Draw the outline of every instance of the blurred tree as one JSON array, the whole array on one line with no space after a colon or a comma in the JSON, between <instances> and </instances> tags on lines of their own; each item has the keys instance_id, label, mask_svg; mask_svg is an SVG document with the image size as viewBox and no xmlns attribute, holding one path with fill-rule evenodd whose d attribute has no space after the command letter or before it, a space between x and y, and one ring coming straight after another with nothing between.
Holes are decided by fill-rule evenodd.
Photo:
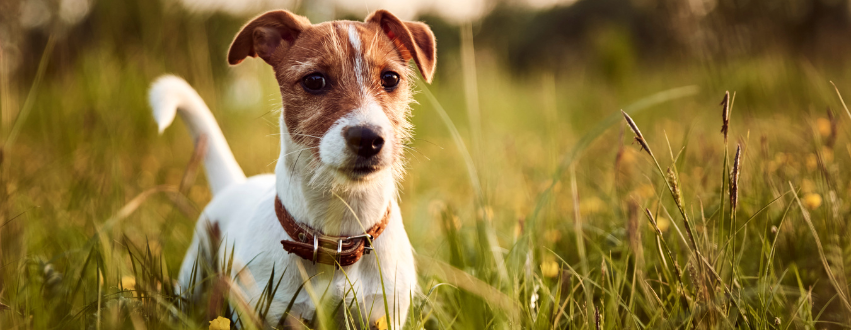
<instances>
[{"instance_id":1,"label":"blurred tree","mask_svg":"<svg viewBox=\"0 0 851 330\"><path fill-rule=\"evenodd\" d=\"M475 24L476 49L488 49L517 72L533 68L555 68L566 65L595 63L611 79L628 72L636 61L646 64L672 60L708 60L736 56L753 56L762 52L781 51L816 59L841 60L847 46L846 37L851 29L851 0L585 0L571 1L544 9L534 9L517 0L494 0L493 9ZM0 70L7 79L25 87L34 74L40 54L49 35L57 36L57 49L50 75L73 61L76 55L98 45L129 61L141 52L163 55L166 50L184 49L202 36L209 43L210 63L219 63L233 33L246 18L227 14L195 13L172 1L16 0L0 1L0 46L3 52ZM458 31L456 26L436 15L420 16L431 25L441 43L439 50L443 58L457 54ZM294 10L318 21L349 15L338 2L328 1L299 3ZM199 57L184 50L179 53L171 51L170 60L178 70ZM362 19L360 12L349 18Z\"/></svg>"},{"instance_id":2,"label":"blurred tree","mask_svg":"<svg viewBox=\"0 0 851 330\"><path fill-rule=\"evenodd\" d=\"M518 8L516 3L503 1L488 15L482 19L477 38L480 42L494 48L512 67L522 70L531 67L554 67L580 59L599 56L597 46L606 41L593 39L613 37L612 34L594 32L605 26L619 27L628 31L627 35L644 61L665 60L714 59L733 56L751 56L770 51L782 51L816 58L839 59L845 48L851 20L848 0L757 0L745 1L723 0L581 0L571 4L540 11Z\"/></svg>"}]
</instances>

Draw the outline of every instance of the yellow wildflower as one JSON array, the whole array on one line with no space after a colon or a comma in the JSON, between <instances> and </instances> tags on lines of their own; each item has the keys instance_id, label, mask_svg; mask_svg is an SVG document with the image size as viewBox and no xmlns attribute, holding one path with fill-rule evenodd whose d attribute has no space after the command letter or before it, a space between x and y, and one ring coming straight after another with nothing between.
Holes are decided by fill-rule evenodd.
<instances>
[{"instance_id":1,"label":"yellow wildflower","mask_svg":"<svg viewBox=\"0 0 851 330\"><path fill-rule=\"evenodd\" d=\"M830 120L825 118L819 118L816 120L816 124L819 132L822 136L826 138L830 136L832 132L832 126Z\"/></svg>"},{"instance_id":2,"label":"yellow wildflower","mask_svg":"<svg viewBox=\"0 0 851 330\"><path fill-rule=\"evenodd\" d=\"M557 276L559 272L559 265L555 261L549 260L551 261L544 261L541 265L541 271L543 276L552 278Z\"/></svg>"},{"instance_id":3,"label":"yellow wildflower","mask_svg":"<svg viewBox=\"0 0 851 330\"><path fill-rule=\"evenodd\" d=\"M581 214L585 214L587 215L599 213L601 211L605 208L605 204L600 198L594 197L590 197L581 200L579 206Z\"/></svg>"},{"instance_id":4,"label":"yellow wildflower","mask_svg":"<svg viewBox=\"0 0 851 330\"><path fill-rule=\"evenodd\" d=\"M216 318L216 319L209 322L209 330L230 330L230 323L231 323L230 319L220 316Z\"/></svg>"},{"instance_id":5,"label":"yellow wildflower","mask_svg":"<svg viewBox=\"0 0 851 330\"><path fill-rule=\"evenodd\" d=\"M662 217L658 217L656 220L659 230L663 232L666 232L670 225L670 221L666 218Z\"/></svg>"},{"instance_id":6,"label":"yellow wildflower","mask_svg":"<svg viewBox=\"0 0 851 330\"><path fill-rule=\"evenodd\" d=\"M381 317L374 322L374 329L382 330L386 330L389 328L388 326L386 317Z\"/></svg>"},{"instance_id":7,"label":"yellow wildflower","mask_svg":"<svg viewBox=\"0 0 851 330\"><path fill-rule=\"evenodd\" d=\"M557 242L561 239L562 235L560 231L553 229L549 230L547 230L544 234L544 236L545 240L549 243L553 243Z\"/></svg>"},{"instance_id":8,"label":"yellow wildflower","mask_svg":"<svg viewBox=\"0 0 851 330\"><path fill-rule=\"evenodd\" d=\"M811 210L813 210L817 208L821 205L822 201L822 197L818 194L814 193L809 193L804 196L804 197L802 201L805 207Z\"/></svg>"}]
</instances>

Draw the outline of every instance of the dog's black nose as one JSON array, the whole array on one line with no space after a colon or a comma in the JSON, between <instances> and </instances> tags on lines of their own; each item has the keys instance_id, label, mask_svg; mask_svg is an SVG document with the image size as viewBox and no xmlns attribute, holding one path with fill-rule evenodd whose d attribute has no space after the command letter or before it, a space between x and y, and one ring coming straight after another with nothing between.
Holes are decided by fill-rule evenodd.
<instances>
[{"instance_id":1,"label":"dog's black nose","mask_svg":"<svg viewBox=\"0 0 851 330\"><path fill-rule=\"evenodd\" d=\"M384 139L372 128L365 126L354 126L347 129L344 135L349 148L358 155L367 158L371 157L379 153L384 143Z\"/></svg>"}]
</instances>

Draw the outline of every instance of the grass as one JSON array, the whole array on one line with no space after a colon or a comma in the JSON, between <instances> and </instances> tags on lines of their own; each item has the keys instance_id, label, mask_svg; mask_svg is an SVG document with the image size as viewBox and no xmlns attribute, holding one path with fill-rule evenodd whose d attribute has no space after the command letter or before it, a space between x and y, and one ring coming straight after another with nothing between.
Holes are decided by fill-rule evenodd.
<instances>
[{"instance_id":1,"label":"grass","mask_svg":"<svg viewBox=\"0 0 851 330\"><path fill-rule=\"evenodd\" d=\"M414 116L417 137L410 147L408 175L402 185L402 211L417 257L422 293L416 295L406 328L445 329L561 329L728 328L779 329L851 327L850 242L846 221L851 211L851 130L849 113L838 93L851 90L851 69L841 64L814 64L790 57L770 56L703 65L676 63L635 70L613 83L591 67L564 68L546 73L513 74L471 45L472 29L466 25L461 32L461 53L442 56L435 85L419 84ZM245 301L233 292L232 267L227 259L198 264L195 271L204 272L204 298L193 302L175 292L171 284L191 239L195 220L210 196L186 131L177 127L158 137L144 95L150 81L168 70L188 77L212 108L247 174L271 172L278 151L274 110L280 106L273 78L260 61L249 61L226 72L217 68L225 62L207 58L208 65L181 67L154 49L128 59L122 51L105 46L89 50L59 71L44 59L30 84L1 88L4 120L0 192L0 329L109 328L159 329L207 327L209 321L221 315L251 327L263 320L279 279L261 279L265 294L261 301ZM734 91L726 104L729 122L725 125L718 102L727 90ZM228 36L192 41L214 50ZM305 284L302 289L319 298L324 289ZM354 312L349 324L362 324ZM194 49L185 58L202 56Z\"/></svg>"}]
</instances>

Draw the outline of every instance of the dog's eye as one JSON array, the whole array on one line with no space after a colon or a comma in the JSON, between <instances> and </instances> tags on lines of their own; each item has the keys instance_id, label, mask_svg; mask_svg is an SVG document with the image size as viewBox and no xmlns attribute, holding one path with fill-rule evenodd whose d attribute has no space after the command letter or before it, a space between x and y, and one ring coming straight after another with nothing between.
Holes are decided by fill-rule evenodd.
<instances>
[{"instance_id":1,"label":"dog's eye","mask_svg":"<svg viewBox=\"0 0 851 330\"><path fill-rule=\"evenodd\" d=\"M396 72L388 71L381 74L381 80L382 86L386 89L390 90L394 88L398 85L400 78L398 74Z\"/></svg>"},{"instance_id":2,"label":"dog's eye","mask_svg":"<svg viewBox=\"0 0 851 330\"><path fill-rule=\"evenodd\" d=\"M311 93L317 93L322 91L326 86L326 80L324 76L320 73L312 73L302 78L302 85L305 90Z\"/></svg>"}]
</instances>

